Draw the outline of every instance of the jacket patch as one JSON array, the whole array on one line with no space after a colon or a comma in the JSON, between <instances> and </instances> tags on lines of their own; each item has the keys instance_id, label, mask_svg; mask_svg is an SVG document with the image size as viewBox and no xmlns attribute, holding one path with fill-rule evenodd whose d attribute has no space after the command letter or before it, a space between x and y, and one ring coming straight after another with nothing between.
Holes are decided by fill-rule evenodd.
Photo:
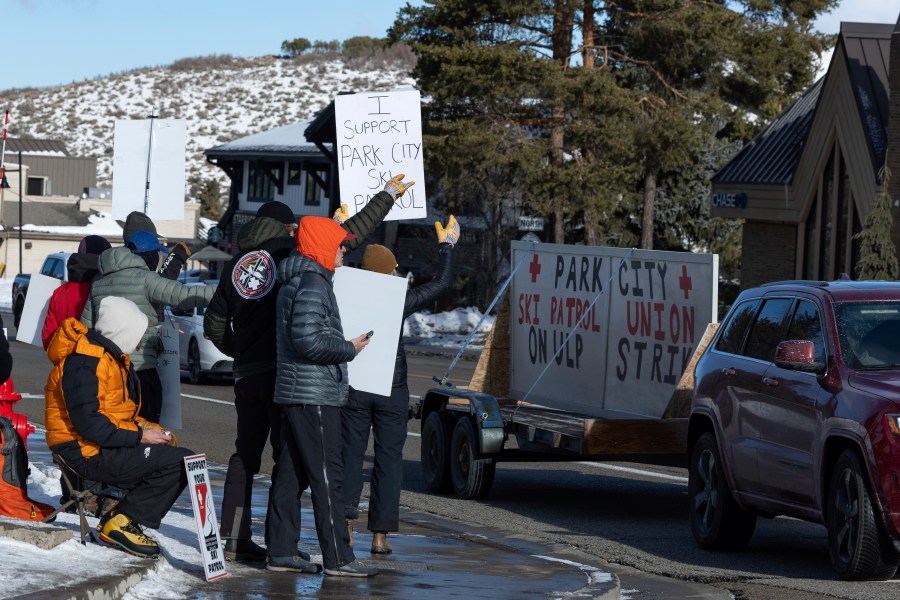
<instances>
[{"instance_id":1,"label":"jacket patch","mask_svg":"<svg viewBox=\"0 0 900 600\"><path fill-rule=\"evenodd\" d=\"M232 274L232 284L239 295L246 299L257 299L263 297L273 288L276 278L276 266L272 256L266 251L261 250L251 252L243 256L234 267Z\"/></svg>"}]
</instances>

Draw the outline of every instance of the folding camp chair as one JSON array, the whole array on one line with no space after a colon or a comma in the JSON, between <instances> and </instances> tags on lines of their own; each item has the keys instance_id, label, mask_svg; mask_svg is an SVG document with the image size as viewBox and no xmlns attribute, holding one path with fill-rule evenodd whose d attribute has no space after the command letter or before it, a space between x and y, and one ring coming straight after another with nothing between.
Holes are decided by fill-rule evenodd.
<instances>
[{"instance_id":1,"label":"folding camp chair","mask_svg":"<svg viewBox=\"0 0 900 600\"><path fill-rule=\"evenodd\" d=\"M85 515L85 504L88 497L95 494L94 490L100 486L101 482L92 482L87 488L83 479L58 453L52 453L53 460L60 468L63 483L67 490L69 499L41 521L48 522L53 520L59 512L63 511L74 504L76 507L80 522L81 544L86 545L85 537L89 534L91 541L95 541L93 533L88 525Z\"/></svg>"}]
</instances>

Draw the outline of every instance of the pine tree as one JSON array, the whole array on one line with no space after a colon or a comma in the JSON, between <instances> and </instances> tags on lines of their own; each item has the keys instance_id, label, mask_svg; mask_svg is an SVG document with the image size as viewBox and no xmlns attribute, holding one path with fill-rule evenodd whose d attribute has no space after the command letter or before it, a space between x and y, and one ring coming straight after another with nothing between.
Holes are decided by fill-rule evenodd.
<instances>
[{"instance_id":1,"label":"pine tree","mask_svg":"<svg viewBox=\"0 0 900 600\"><path fill-rule=\"evenodd\" d=\"M854 236L860 243L860 259L856 266L857 278L865 280L896 280L900 271L896 249L891 237L893 221L891 210L891 199L888 193L888 185L891 175L888 168L884 165L879 174L882 183L880 192L876 198L873 207L866 220L862 231Z\"/></svg>"},{"instance_id":2,"label":"pine tree","mask_svg":"<svg viewBox=\"0 0 900 600\"><path fill-rule=\"evenodd\" d=\"M206 179L201 185L197 196L201 204L201 216L209 218L217 218L221 217L222 198L220 182L216 179Z\"/></svg>"},{"instance_id":3,"label":"pine tree","mask_svg":"<svg viewBox=\"0 0 900 600\"><path fill-rule=\"evenodd\" d=\"M692 174L699 156L710 143L709 134L697 135L706 121L725 122L712 134L726 146L753 133L747 114L770 116L811 82L816 67L809 58L826 42L810 25L817 15L835 6L838 0L737 0L730 2L699 0L433 0L423 7L403 7L390 33L390 40L408 42L419 59L414 74L427 103L423 108L426 156L449 201L468 185L459 178L493 176L492 197L469 196L469 202L511 203L521 210L551 218L554 242L620 243L650 248L670 235L654 213L659 192L671 203L695 202L667 184ZM499 170L515 166L516 172L503 173Z\"/></svg>"}]
</instances>

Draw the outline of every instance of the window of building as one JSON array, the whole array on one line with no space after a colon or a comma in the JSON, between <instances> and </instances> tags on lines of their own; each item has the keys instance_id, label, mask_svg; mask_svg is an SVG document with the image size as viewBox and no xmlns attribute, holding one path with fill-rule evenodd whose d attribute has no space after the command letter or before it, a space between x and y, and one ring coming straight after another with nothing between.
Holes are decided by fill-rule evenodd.
<instances>
[{"instance_id":1,"label":"window of building","mask_svg":"<svg viewBox=\"0 0 900 600\"><path fill-rule=\"evenodd\" d=\"M49 195L45 188L47 181L45 177L27 177L27 185L26 194L30 196L42 196Z\"/></svg>"},{"instance_id":2,"label":"window of building","mask_svg":"<svg viewBox=\"0 0 900 600\"><path fill-rule=\"evenodd\" d=\"M302 163L298 162L288 162L288 179L287 181L288 185L292 185L299 186L302 184Z\"/></svg>"},{"instance_id":3,"label":"window of building","mask_svg":"<svg viewBox=\"0 0 900 600\"><path fill-rule=\"evenodd\" d=\"M249 165L247 200L250 202L263 202L274 200L278 187L277 182L281 182L281 169L279 164L260 161L251 161Z\"/></svg>"},{"instance_id":4,"label":"window of building","mask_svg":"<svg viewBox=\"0 0 900 600\"><path fill-rule=\"evenodd\" d=\"M320 206L326 195L326 189L324 185L326 181L327 173L327 168L323 165L318 165L307 163L306 168L306 183L304 199L305 206Z\"/></svg>"},{"instance_id":5,"label":"window of building","mask_svg":"<svg viewBox=\"0 0 900 600\"><path fill-rule=\"evenodd\" d=\"M819 261L817 278L826 279L833 279L832 250L831 246L834 233L834 227L832 215L835 182L835 158L834 153L832 149L830 159L822 175L821 188L821 195L820 228L821 237L819 245Z\"/></svg>"}]
</instances>

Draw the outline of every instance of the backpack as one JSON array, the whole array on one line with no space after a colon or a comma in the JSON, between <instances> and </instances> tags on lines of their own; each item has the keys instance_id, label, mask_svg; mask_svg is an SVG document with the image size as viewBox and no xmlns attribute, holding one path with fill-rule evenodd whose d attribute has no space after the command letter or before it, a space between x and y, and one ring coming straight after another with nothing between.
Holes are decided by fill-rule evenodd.
<instances>
[{"instance_id":1,"label":"backpack","mask_svg":"<svg viewBox=\"0 0 900 600\"><path fill-rule=\"evenodd\" d=\"M29 472L26 449L22 441L9 418L0 417L0 437L2 441L0 448L0 515L36 522L42 521L46 516L53 512L53 508L46 504L29 499L27 492L27 479Z\"/></svg>"}]
</instances>

